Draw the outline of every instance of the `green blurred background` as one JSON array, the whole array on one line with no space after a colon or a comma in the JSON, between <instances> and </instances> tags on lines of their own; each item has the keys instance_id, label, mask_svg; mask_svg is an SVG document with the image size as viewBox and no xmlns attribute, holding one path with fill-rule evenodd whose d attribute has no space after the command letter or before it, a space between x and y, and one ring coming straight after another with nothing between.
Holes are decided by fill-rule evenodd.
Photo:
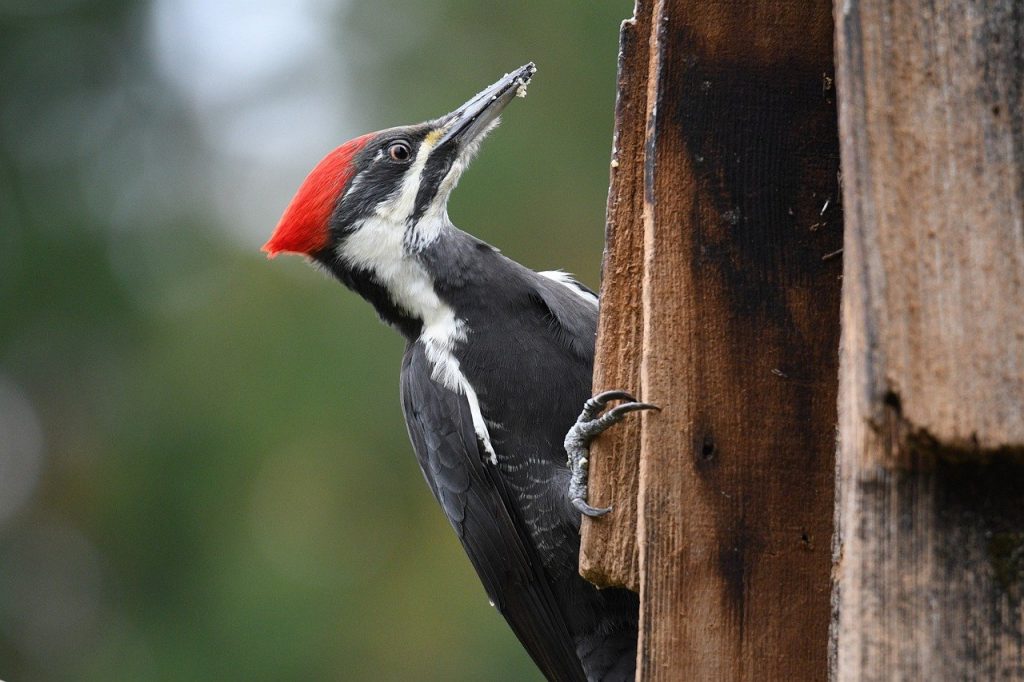
<instances>
[{"instance_id":1,"label":"green blurred background","mask_svg":"<svg viewBox=\"0 0 1024 682\"><path fill-rule=\"evenodd\" d=\"M396 392L402 343L363 302L295 257L267 261L259 251L296 186L324 153L355 134L444 114L513 67L534 59L540 68L526 100L515 102L452 198L453 221L535 269L565 268L597 286L610 151L618 27L633 3L553 2L483 3L476 0L302 0L298 2L174 0L2 0L0 4L0 680L532 680L540 678L483 592L422 479L408 445Z\"/></svg>"}]
</instances>

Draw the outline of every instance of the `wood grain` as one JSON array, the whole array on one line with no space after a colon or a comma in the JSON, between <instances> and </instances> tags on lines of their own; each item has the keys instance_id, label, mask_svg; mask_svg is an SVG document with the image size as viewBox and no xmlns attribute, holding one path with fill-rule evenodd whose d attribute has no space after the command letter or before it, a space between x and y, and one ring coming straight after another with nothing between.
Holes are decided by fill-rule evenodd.
<instances>
[{"instance_id":1,"label":"wood grain","mask_svg":"<svg viewBox=\"0 0 1024 682\"><path fill-rule=\"evenodd\" d=\"M637 2L634 16L621 26L615 124L607 211L606 240L602 271L601 302L594 379L594 392L616 389L628 390L640 398L643 394L640 378L643 319L641 292L643 261L643 197L648 45L651 28L651 3ZM599 437L591 447L590 503L614 508L614 513L597 519L583 519L580 574L600 586L624 586L639 592L638 557L636 539L636 509L640 448L640 418L631 418Z\"/></svg>"},{"instance_id":2,"label":"wood grain","mask_svg":"<svg viewBox=\"0 0 1024 682\"><path fill-rule=\"evenodd\" d=\"M837 18L838 54L842 68L844 177L851 210L847 257L854 248L857 260L847 259L851 302L844 319L850 352L865 366L862 412L872 411L877 424L884 406L897 404L913 435L964 450L987 450L1024 445L1024 65L1024 6L1017 0L991 0L982 4L967 0L913 1L894 4L877 0L843 0Z\"/></svg>"},{"instance_id":3,"label":"wood grain","mask_svg":"<svg viewBox=\"0 0 1024 682\"><path fill-rule=\"evenodd\" d=\"M643 415L638 524L641 598L641 633L638 680L817 680L826 679L839 303L841 227L838 180L838 142L832 82L832 25L830 3L798 1L661 0L655 5L649 69L645 169L642 385L645 399L663 406L663 412Z\"/></svg>"},{"instance_id":4,"label":"wood grain","mask_svg":"<svg viewBox=\"0 0 1024 682\"><path fill-rule=\"evenodd\" d=\"M884 2L880 0L843 0L836 4L837 59L846 221L834 601L837 607L831 652L835 680L925 679L929 680L1024 679L1024 297L1024 10L1019 0Z\"/></svg>"}]
</instances>

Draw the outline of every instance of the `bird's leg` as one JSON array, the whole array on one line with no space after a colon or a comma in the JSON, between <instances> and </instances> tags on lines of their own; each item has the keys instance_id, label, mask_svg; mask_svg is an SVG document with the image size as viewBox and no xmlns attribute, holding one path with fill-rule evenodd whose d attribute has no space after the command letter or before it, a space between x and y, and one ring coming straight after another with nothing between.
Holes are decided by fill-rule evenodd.
<instances>
[{"instance_id":1,"label":"bird's leg","mask_svg":"<svg viewBox=\"0 0 1024 682\"><path fill-rule=\"evenodd\" d=\"M628 413L642 410L661 409L652 404L637 402L633 396L624 391L606 391L587 400L580 415L565 437L564 446L568 456L568 464L571 474L568 493L573 506L583 514L592 517L598 517L610 512L611 508L596 508L588 505L589 445L593 438L611 426L621 421ZM615 400L623 400L628 401L601 414L609 402Z\"/></svg>"}]
</instances>

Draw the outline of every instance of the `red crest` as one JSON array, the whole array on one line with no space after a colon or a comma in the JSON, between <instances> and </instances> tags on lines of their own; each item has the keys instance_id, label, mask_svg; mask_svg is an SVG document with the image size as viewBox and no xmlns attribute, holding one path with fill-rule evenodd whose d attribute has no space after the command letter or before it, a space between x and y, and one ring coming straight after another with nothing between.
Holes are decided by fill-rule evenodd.
<instances>
[{"instance_id":1,"label":"red crest","mask_svg":"<svg viewBox=\"0 0 1024 682\"><path fill-rule=\"evenodd\" d=\"M272 236L261 249L271 257L283 252L310 255L327 246L329 238L328 221L341 192L353 173L352 158L361 151L375 134L371 133L349 141L332 151L320 161L308 175L285 210Z\"/></svg>"}]
</instances>

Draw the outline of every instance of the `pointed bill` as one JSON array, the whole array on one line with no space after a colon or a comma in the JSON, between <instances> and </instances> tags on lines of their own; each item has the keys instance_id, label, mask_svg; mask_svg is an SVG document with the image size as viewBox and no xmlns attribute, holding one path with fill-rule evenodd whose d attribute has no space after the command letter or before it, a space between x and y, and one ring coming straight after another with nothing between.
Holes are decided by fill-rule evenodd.
<instances>
[{"instance_id":1,"label":"pointed bill","mask_svg":"<svg viewBox=\"0 0 1024 682\"><path fill-rule=\"evenodd\" d=\"M490 125L516 96L525 96L525 88L536 71L535 65L531 62L508 74L472 98L456 110L439 120L445 131L434 148L438 148L450 142L466 143L473 139Z\"/></svg>"}]
</instances>

